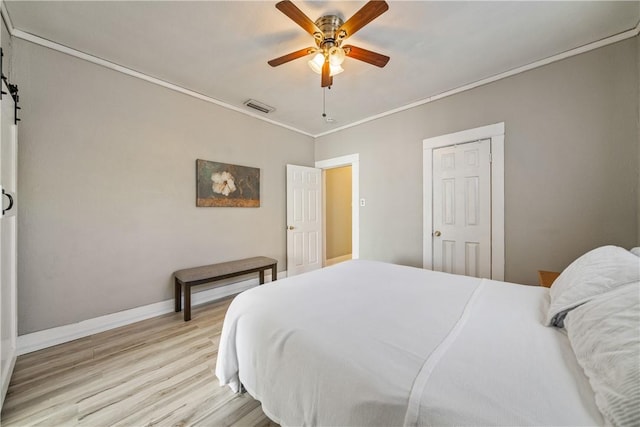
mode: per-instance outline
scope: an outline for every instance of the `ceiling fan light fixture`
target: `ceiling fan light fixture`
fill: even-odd
[[[340,47],[336,46],[329,48],[329,60],[331,65],[334,66],[340,66],[343,62],[345,58],[346,54],[344,50]]]
[[[340,66],[342,65],[334,65],[330,63],[330,76],[334,76],[343,72],[345,70]]]
[[[322,67],[325,61],[325,58],[323,53],[321,52],[317,52],[312,59],[307,62],[309,66],[315,73],[320,74],[322,73]]]

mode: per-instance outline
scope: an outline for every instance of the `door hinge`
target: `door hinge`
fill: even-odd
[[[492,163],[492,154],[490,151],[489,156],[489,162]]]

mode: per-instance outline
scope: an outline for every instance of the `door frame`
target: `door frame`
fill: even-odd
[[[504,222],[504,140],[505,126],[503,122],[494,124],[429,138],[423,140],[423,268],[432,269],[433,251],[433,185],[432,172],[433,150],[438,148],[486,139],[490,139],[491,155],[491,271],[493,280],[504,280],[505,255]]]
[[[315,162],[315,167],[323,170],[346,166],[352,166],[352,259],[359,259],[359,153],[347,155]],[[326,263],[326,224],[323,223],[323,240],[322,244],[323,260],[323,267]],[[325,190],[323,181],[323,186],[322,190],[323,198],[323,213],[324,211]],[[322,220],[325,221],[324,215]]]

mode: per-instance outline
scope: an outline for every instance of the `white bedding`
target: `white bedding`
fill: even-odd
[[[611,291],[597,296],[590,301],[576,308],[568,313],[565,320],[567,335],[579,363],[584,370],[595,393],[595,402],[609,425],[617,426],[640,426],[640,281],[617,287]]]
[[[228,384],[237,392],[241,383],[252,396],[261,401],[265,414],[284,425],[405,425],[479,424],[510,425],[599,425],[603,423],[594,401],[593,393],[562,332],[542,325],[548,302],[548,290],[447,274],[377,262],[357,260],[261,286],[242,293],[232,303],[225,319],[220,343],[216,373],[222,385]]]

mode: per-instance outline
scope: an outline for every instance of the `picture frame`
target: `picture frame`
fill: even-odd
[[[260,207],[260,169],[258,168],[198,159],[196,159],[196,207]]]

